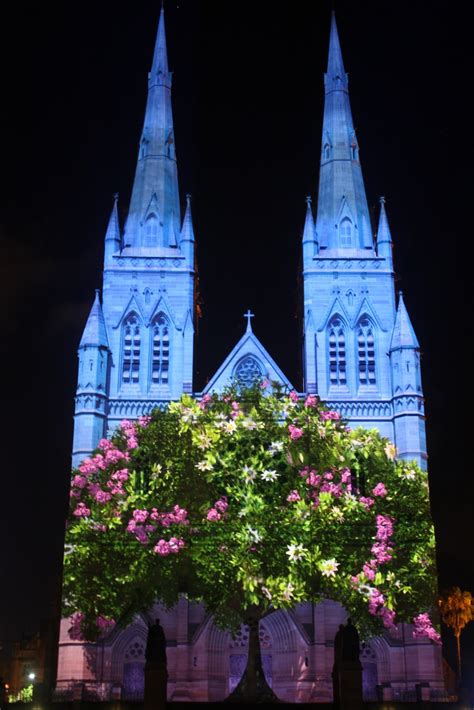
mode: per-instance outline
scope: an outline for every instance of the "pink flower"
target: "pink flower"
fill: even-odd
[[[379,610],[379,614],[383,621],[385,628],[391,629],[395,629],[397,628],[394,622],[396,615],[396,611],[390,610],[384,606]]]
[[[376,520],[377,527],[376,538],[379,541],[384,542],[388,541],[393,534],[393,524],[394,520],[389,516],[377,515]]]
[[[95,500],[99,503],[104,504],[110,501],[112,497],[112,493],[106,492],[102,490],[98,490],[95,496]]]
[[[302,429],[290,424],[288,428],[289,428],[290,436],[291,440],[296,440],[300,438],[303,434],[303,430]]]
[[[309,485],[313,487],[317,487],[320,485],[321,481],[321,476],[316,474],[316,470],[311,470],[313,471],[310,471],[308,476],[306,480],[307,485]]]
[[[350,580],[353,587],[356,588],[359,586],[359,578],[356,574],[356,576],[351,576]]]
[[[107,439],[102,438],[99,442],[98,447],[96,447],[105,452],[110,449],[115,448],[115,447],[114,443]]]
[[[359,501],[363,504],[366,509],[366,510],[370,510],[372,506],[373,506],[375,501],[371,498],[363,497],[365,496],[360,496]]]
[[[269,387],[270,386],[270,382],[268,379],[264,379],[260,384],[260,388],[263,389],[265,389]]]
[[[222,517],[222,516],[215,508],[211,508],[207,513],[207,520],[212,521],[219,521]]]
[[[341,471],[341,483],[346,484],[350,484],[351,482],[351,473],[350,469],[344,467]]]
[[[148,516],[148,512],[145,510],[136,509],[133,513],[133,520],[138,523],[143,523],[147,520]]]
[[[378,564],[383,564],[388,562],[392,559],[392,555],[390,554],[393,550],[389,547],[383,542],[377,542],[372,545],[371,552],[373,553]]]
[[[364,564],[363,568],[363,572],[366,577],[369,581],[374,581],[375,577],[375,572],[368,564]]]
[[[162,556],[166,556],[170,554],[170,552],[171,552],[169,543],[163,539],[160,539],[154,548],[154,552]]]
[[[151,416],[147,415],[143,415],[138,418],[138,422],[139,424],[142,428],[146,428],[149,424],[151,420]]]
[[[383,595],[377,588],[374,588],[368,602],[369,612],[371,614],[374,616],[378,614],[379,608],[385,604],[385,599]]]
[[[413,636],[415,638],[420,638],[427,637],[435,643],[440,645],[441,641],[440,636],[433,626],[428,613],[422,613],[413,618],[414,627]]]
[[[178,553],[181,548],[184,547],[185,543],[183,539],[178,538],[174,537],[171,537],[169,541],[169,546],[170,552],[175,554]]]
[[[228,507],[228,505],[227,498],[224,496],[215,502],[214,507],[221,513],[225,513]]]
[[[85,476],[77,475],[73,478],[72,482],[72,486],[76,487],[81,489],[85,487],[87,483],[87,479]]]
[[[379,482],[372,491],[373,496],[384,497],[387,495],[387,490],[382,482]]]
[[[96,620],[96,624],[101,631],[105,632],[113,628],[114,627],[116,622],[112,619],[107,619],[107,618],[100,615],[101,616],[98,616]]]
[[[333,480],[334,476],[331,472],[328,472],[324,473],[324,479],[329,480],[329,481]]]
[[[307,396],[307,397],[304,404],[306,408],[312,408],[316,407],[317,403],[317,398],[315,395],[311,394]]]
[[[290,392],[289,396],[291,400],[293,403],[297,403],[299,399],[298,396],[298,395],[294,390]]]
[[[77,517],[89,517],[91,513],[90,509],[86,507],[84,503],[80,502],[77,506],[73,512],[73,515]]]
[[[301,498],[299,492],[296,490],[292,490],[288,496],[287,499],[288,502],[295,502],[301,500]]]
[[[342,416],[337,412],[333,410],[328,410],[330,411],[324,411],[320,413],[320,417],[323,421],[334,420],[339,420]]]
[[[205,410],[207,407],[212,398],[209,394],[205,394],[202,398],[200,402],[199,401],[198,406],[201,410]]]

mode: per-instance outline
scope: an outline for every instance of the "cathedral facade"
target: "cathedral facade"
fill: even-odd
[[[179,398],[184,391],[198,397],[210,391],[220,391],[233,380],[248,384],[261,377],[293,387],[252,330],[249,312],[245,332],[201,393],[193,390],[193,359],[195,316],[195,246],[190,197],[181,217],[164,15],[162,10],[149,80],[145,117],[128,217],[122,231],[116,202],[106,231],[102,295],[98,290],[79,346],[79,367],[74,426],[73,466],[92,453],[100,438],[110,435],[123,418],[134,419]],[[353,426],[375,427],[396,445],[399,458],[414,460],[426,470],[427,460],[419,346],[401,294],[395,292],[391,234],[383,197],[375,239],[372,230],[339,39],[334,14],[331,23],[320,161],[319,192],[315,217],[309,197],[303,233],[303,311],[304,315],[303,394],[316,393]],[[348,616],[340,605],[329,600],[317,605],[301,604],[291,612],[276,611],[259,626],[266,678],[281,700],[327,702],[332,699],[333,640],[338,627]],[[183,598],[171,612],[159,611],[168,641],[169,698],[173,700],[221,700],[236,686],[245,666],[248,635],[244,626],[236,639],[216,628],[200,604],[190,604]],[[97,645],[70,639],[68,620],[62,620],[57,683],[57,696],[136,699],[142,697],[146,618],[138,617],[126,630],[114,630]],[[365,699],[413,700],[422,692],[424,699],[445,699],[440,649],[427,640],[414,640],[409,625],[399,624],[399,629],[362,645]]]

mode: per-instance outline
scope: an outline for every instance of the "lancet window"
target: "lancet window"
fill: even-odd
[[[122,382],[125,384],[138,384],[139,380],[141,341],[140,322],[137,315],[133,313],[126,318],[123,327],[122,372]]]
[[[158,236],[158,220],[155,214],[153,213],[147,217],[146,224],[146,233],[147,241],[151,241],[155,240]]]
[[[359,383],[363,386],[372,386],[376,384],[375,353],[375,345],[372,325],[369,319],[365,317],[360,320],[356,330],[357,336],[358,363],[359,377]]]
[[[345,334],[342,321],[338,318],[334,318],[329,325],[328,334],[329,356],[329,377],[331,386],[342,386],[346,385],[346,353]]]
[[[159,313],[154,320],[152,326],[152,371],[151,376],[153,384],[168,384],[169,378],[170,344],[170,335],[169,320],[163,313]]]
[[[352,240],[353,226],[351,220],[345,217],[340,224],[340,242],[341,246],[352,246]]]

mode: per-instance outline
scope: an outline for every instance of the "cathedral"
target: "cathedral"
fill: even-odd
[[[79,364],[72,459],[74,467],[92,453],[100,438],[110,435],[122,419],[134,419],[187,393],[199,398],[207,392],[220,391],[235,379],[246,385],[262,377],[294,388],[252,330],[250,310],[245,331],[201,393],[193,389],[193,364],[196,309],[195,244],[190,196],[182,218],[171,100],[171,73],[168,66],[164,14],[162,9],[148,85],[148,94],[133,189],[126,224],[121,229],[116,201],[105,233],[103,289],[97,292],[78,348]],[[377,234],[373,236],[349,97],[348,78],[344,65],[334,13],[330,30],[328,62],[324,80],[325,95],[316,214],[308,197],[302,240],[303,394],[315,393],[351,425],[377,429],[397,446],[397,456],[427,468],[427,459],[419,345],[401,294],[395,292],[391,234],[384,201],[381,197]],[[292,702],[330,702],[332,698],[332,671],[335,632],[348,615],[340,605],[329,600],[318,605],[303,603],[290,612],[277,611],[259,625],[265,675],[279,699]],[[182,599],[171,612],[159,611],[168,642],[169,700],[208,701],[224,699],[237,684],[245,666],[248,638],[245,626],[235,639],[216,627],[201,605]],[[147,619],[138,616],[126,630],[114,630],[98,644],[86,644],[70,637],[68,619],[61,624],[56,697],[131,700],[143,697],[143,672]],[[413,639],[411,626],[404,624],[361,646],[365,700],[444,700],[441,650],[429,640]]]

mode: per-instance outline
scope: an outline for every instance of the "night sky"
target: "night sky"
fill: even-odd
[[[60,573],[63,532],[67,505],[77,348],[96,288],[100,287],[104,234],[116,191],[123,223],[131,191],[160,5],[156,2],[137,0],[124,6],[103,0],[97,3],[43,3],[27,13],[20,4],[3,28],[4,37],[14,40],[8,49],[2,40],[2,190],[0,200],[3,406],[0,500],[0,642],[36,628],[41,617],[48,616]],[[201,389],[243,333],[247,307],[254,311],[253,330],[295,386],[301,389],[297,278],[307,193],[316,198],[323,108],[323,81],[329,37],[330,0],[285,3],[279,11],[275,2],[213,2],[209,0],[168,0],[165,8],[170,68],[174,70],[173,103],[181,198],[191,191],[203,306],[196,349],[195,389]],[[385,195],[394,244],[397,279],[421,345],[433,514],[437,531],[440,587],[457,584],[474,592],[474,501],[470,417],[463,413],[472,402],[472,287],[466,250],[472,237],[471,191],[472,111],[466,108],[472,82],[472,57],[467,57],[467,19],[445,2],[336,0],[337,17],[369,205],[376,215],[379,195]],[[465,640],[474,646],[473,623]]]

